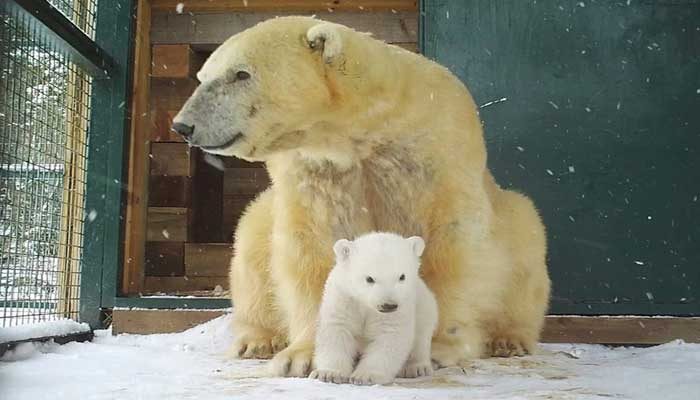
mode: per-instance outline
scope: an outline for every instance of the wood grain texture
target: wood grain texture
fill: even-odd
[[[218,242],[227,241],[222,234],[223,171],[221,169],[223,164],[218,157],[205,153],[197,148],[193,151],[196,168],[193,187],[192,226],[192,240],[196,242]]]
[[[262,168],[228,168],[224,170],[223,191],[224,196],[256,195],[265,189],[270,185],[270,180],[266,169]]]
[[[145,276],[185,276],[184,259],[184,244],[181,242],[147,242],[145,248]]]
[[[185,143],[181,136],[171,130],[172,122],[178,111],[176,110],[171,110],[157,109],[152,111],[155,113],[155,125],[151,132],[150,138],[151,142],[180,142]]]
[[[217,285],[219,289],[218,295],[225,296],[224,291],[228,290],[229,284],[228,279],[224,277],[185,277],[146,277],[144,285],[144,293],[154,294],[159,293],[174,295],[185,295],[196,294],[193,292],[200,292],[205,291],[210,294],[217,294]]]
[[[191,15],[187,13],[179,14],[155,14],[153,18],[151,35],[153,44],[180,44],[184,43],[196,46],[219,45],[231,36],[253,26],[262,21],[279,16],[294,14],[282,12],[257,12],[255,13],[233,13],[223,14],[207,13]],[[350,12],[337,13],[321,12],[314,14],[320,19],[343,24],[362,32],[371,32],[375,38],[382,40],[388,43],[417,43],[418,25],[418,17],[417,12],[411,11],[394,12],[383,12],[362,13]]]
[[[229,266],[232,255],[232,246],[228,243],[186,243],[184,247],[185,271],[187,276],[192,277],[202,276],[209,277],[228,277]]]
[[[152,143],[150,156],[151,160],[150,167],[150,174],[164,176],[183,176],[192,177],[194,173],[194,162],[192,158],[192,154],[191,149],[187,143]]]
[[[164,176],[156,175],[149,178],[149,207],[190,207],[192,202],[192,178],[184,176]]]
[[[112,333],[115,335],[124,333],[137,334],[170,333],[181,332],[225,314],[227,311],[217,310],[132,310],[115,309],[112,313]]]
[[[144,273],[144,256],[146,236],[146,225],[148,194],[147,190],[149,170],[149,150],[148,139],[153,125],[151,119],[149,103],[150,95],[150,75],[151,63],[150,40],[151,18],[151,0],[143,0],[138,2],[136,22],[133,76],[128,167],[127,172],[128,188],[125,195],[126,209],[126,218],[124,224],[124,259],[122,270],[121,291],[125,294],[135,294],[140,292],[143,285]]]
[[[172,207],[148,207],[148,218],[146,239],[149,241],[158,241],[185,242],[189,240],[189,224],[190,210],[186,208]]]
[[[571,316],[548,316],[542,339],[542,343],[579,343],[641,345],[660,344],[677,339],[682,339],[688,342],[700,343],[700,318],[671,317],[667,318],[632,317],[593,317]],[[194,320],[204,322],[222,315],[225,311],[219,310],[194,311],[176,310],[118,310],[122,313],[133,313],[134,317],[127,319],[121,316],[118,322],[116,317],[112,320],[119,324],[118,329],[122,332],[139,329],[139,333],[161,333],[172,332],[173,326],[179,327],[183,330],[192,326],[189,321]],[[200,313],[201,317],[196,317],[192,314],[187,315],[183,313]],[[583,335],[583,330],[594,332]]]
[[[244,0],[189,0],[184,2],[179,0],[152,0],[153,11],[177,13],[176,8],[179,3],[183,3],[182,13],[207,11],[212,12],[254,12],[274,10],[279,11],[308,12],[319,11],[376,11],[380,10],[391,11],[417,11],[417,0]]]
[[[548,316],[542,338],[542,342],[557,343],[589,343],[612,344],[655,344],[664,343],[676,339],[682,339],[688,342],[700,343],[700,318],[682,317],[640,317],[568,316]]]

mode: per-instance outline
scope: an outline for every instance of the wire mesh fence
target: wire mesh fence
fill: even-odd
[[[59,318],[78,318],[79,306],[80,270],[83,242],[84,200],[86,175],[87,132],[90,107],[91,78],[52,44],[36,21],[24,13],[4,9],[0,25],[0,328]],[[78,0],[52,0],[66,6],[62,11],[90,36],[94,30],[94,1]]]
[[[75,25],[86,33],[89,37],[94,39],[96,7],[97,1],[95,0],[48,0],[48,2],[55,7],[71,20]]]

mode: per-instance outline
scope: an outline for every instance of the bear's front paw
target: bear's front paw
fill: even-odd
[[[298,347],[294,347],[290,346],[273,357],[273,358],[270,362],[270,370],[273,376],[302,377],[308,376],[312,365],[312,347],[308,346]]]
[[[393,379],[385,374],[381,374],[373,372],[356,370],[350,377],[349,381],[353,384],[358,385],[371,385],[380,384],[378,385],[390,383]]]
[[[405,365],[399,373],[398,376],[402,378],[415,378],[425,376],[429,376],[433,374],[433,370],[431,362],[410,362]]]
[[[346,383],[350,380],[348,376],[338,371],[326,370],[314,370],[309,376],[310,379],[316,379],[324,382],[340,384],[342,383]]]

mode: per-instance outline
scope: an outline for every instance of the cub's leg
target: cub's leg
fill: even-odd
[[[229,351],[231,356],[243,358],[270,358],[286,346],[286,329],[279,313],[274,306],[269,268],[270,262],[270,239],[272,223],[271,211],[273,192],[269,188],[250,204],[239,221],[236,233],[233,256],[229,275],[232,301],[234,307],[233,316],[233,330],[235,339]]]
[[[350,378],[351,383],[361,385],[386,384],[393,381],[402,368],[411,350],[414,338],[413,332],[402,332],[403,323],[393,323],[383,320],[379,322],[379,328],[370,329],[368,336],[373,339],[365,348],[359,362]]]
[[[399,373],[398,377],[412,378],[432,375],[433,371],[431,359],[431,345],[432,337],[437,325],[438,317],[438,313],[437,304],[434,297],[422,280],[419,284],[416,308],[416,333],[412,349],[408,359]]]

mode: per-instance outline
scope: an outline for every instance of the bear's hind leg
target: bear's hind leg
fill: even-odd
[[[270,358],[287,346],[286,329],[274,304],[269,270],[270,256],[269,244],[272,224],[271,212],[272,194],[269,188],[250,204],[238,224],[230,273],[230,282],[232,301],[234,307],[233,318],[233,331],[236,338],[229,351],[230,356],[241,358]]]

